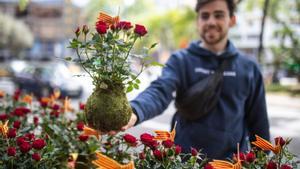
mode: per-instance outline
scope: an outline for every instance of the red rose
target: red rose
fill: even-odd
[[[292,169],[292,166],[291,166],[287,164],[283,164],[280,168],[281,169]]]
[[[46,142],[42,139],[37,139],[33,141],[32,146],[34,149],[40,150],[46,146]]]
[[[145,133],[141,135],[140,138],[143,144],[151,148],[151,149],[155,149],[158,145],[158,143],[155,139],[154,141],[154,136],[151,135],[147,133]]]
[[[267,164],[266,169],[277,169],[277,164],[275,162],[271,161]]]
[[[145,153],[144,152],[140,152],[142,153],[139,153],[139,158],[140,160],[144,160],[146,157]]]
[[[125,134],[123,137],[124,140],[128,143],[134,146],[137,144],[137,139],[133,136],[129,134]]]
[[[117,24],[117,28],[120,29],[128,30],[133,27],[130,22],[125,21],[121,21]]]
[[[79,103],[79,108],[80,110],[84,110],[85,108],[85,104],[83,103]]]
[[[198,151],[194,148],[192,146],[191,151],[192,156],[197,156],[198,155]]]
[[[18,121],[14,121],[13,126],[14,128],[19,129],[21,124],[21,122],[17,120]]]
[[[14,128],[10,128],[7,134],[7,137],[10,138],[15,138],[16,136],[16,129]]]
[[[89,138],[89,137],[90,136],[86,135],[83,134],[79,136],[79,140],[83,142],[87,141]]]
[[[135,27],[134,32],[140,36],[145,36],[143,35],[147,34],[147,32],[146,28],[142,25],[136,24]]]
[[[159,160],[162,160],[163,156],[160,150],[154,150],[153,153],[155,157]]]
[[[40,101],[40,106],[44,108],[46,108],[48,106],[48,102],[43,100],[42,98]]]
[[[0,120],[2,121],[6,121],[4,120],[8,119],[8,115],[6,114],[0,114]]]
[[[39,121],[39,118],[36,116],[34,116],[33,121],[35,126],[37,126]]]
[[[36,136],[32,133],[27,133],[23,136],[29,141],[30,141],[34,139],[35,137]]]
[[[50,114],[50,116],[58,118],[60,113],[57,111],[52,111]]]
[[[21,91],[22,90],[19,89],[15,90],[13,97],[14,100],[17,101],[18,101],[19,97],[20,97]]]
[[[8,147],[7,152],[8,156],[15,156],[16,154],[16,148],[14,147]]]
[[[82,131],[83,131],[84,127],[84,122],[81,121],[77,123],[77,130]]]
[[[246,153],[246,161],[250,163],[254,162],[254,161],[256,158],[255,153],[251,152],[250,151],[247,155]]]
[[[204,167],[204,169],[214,169],[212,165],[208,164],[207,163]]]
[[[19,116],[19,117],[23,116],[31,111],[31,110],[25,107],[18,107],[18,109],[17,107],[13,113],[15,116]]]
[[[283,146],[287,143],[286,142],[282,137],[276,137],[275,140],[275,144],[277,145],[280,144],[278,145]]]
[[[177,145],[176,145],[175,149],[175,153],[176,155],[180,154],[182,150],[181,146]]]
[[[108,28],[105,22],[102,21],[98,21],[96,24],[96,29],[99,34],[106,34]]]
[[[171,148],[173,145],[174,144],[173,141],[169,140],[166,140],[162,142],[163,146],[166,148]]]
[[[31,146],[30,143],[26,142],[24,142],[18,147],[20,147],[20,151],[23,153],[26,153],[30,151],[31,150]]]
[[[60,106],[58,104],[54,104],[52,107],[53,110],[59,110]]]
[[[21,136],[17,138],[17,145],[19,146],[25,142],[27,142],[25,138],[26,137]]]
[[[239,158],[241,161],[245,161],[246,157],[246,155],[242,152],[239,153]],[[234,160],[238,161],[237,160],[237,154],[234,154],[234,158],[233,156]]]
[[[32,154],[32,159],[37,160],[35,161],[40,161],[41,157],[40,154],[39,154],[35,152],[36,153]]]

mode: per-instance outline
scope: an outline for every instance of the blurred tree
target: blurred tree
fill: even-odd
[[[299,33],[300,21],[300,0],[291,0],[287,1],[277,0],[268,0],[270,2],[266,2],[267,0],[263,0],[251,1],[247,1],[248,9],[250,10],[256,7],[261,8],[263,10],[267,10],[264,8],[268,8],[268,12],[264,12],[266,16],[272,20],[274,24],[277,28],[273,36],[280,40],[278,46],[273,46],[272,49],[274,56],[273,67],[274,65],[275,70],[274,74],[276,74],[278,69],[283,68],[287,69],[290,75],[294,75],[298,76],[299,81],[300,79],[300,41],[299,37],[300,31]],[[260,42],[261,49],[263,48],[261,40]]]
[[[18,57],[20,57],[23,50],[31,47],[33,43],[33,36],[28,26],[21,21],[15,19],[10,16],[0,13],[0,51],[9,50],[11,56]]]
[[[155,6],[154,1],[140,0],[130,0],[126,1],[120,0],[113,0],[107,1],[91,0],[84,10],[84,15],[86,18],[89,25],[92,26],[94,25],[99,12],[100,11],[104,11],[114,16],[119,12],[122,20],[129,20],[134,23],[138,23],[142,24],[146,26],[148,30],[148,38],[144,39],[143,42],[140,42],[136,45],[139,50],[139,46],[144,46],[150,44],[154,42],[159,42],[159,51],[172,50],[179,47],[185,47],[189,41],[197,37],[197,33],[195,25],[196,23],[195,18],[196,13],[190,8],[186,7],[182,7],[172,10],[168,9],[160,10],[160,6]]]
[[[187,7],[179,10],[177,9],[167,11],[162,15],[152,15],[148,21],[149,29],[152,33],[152,38],[156,39],[160,43],[160,47],[164,50],[172,50],[176,48],[181,47],[181,48],[186,47],[187,43],[192,40],[198,38],[196,28],[196,14],[193,9]]]

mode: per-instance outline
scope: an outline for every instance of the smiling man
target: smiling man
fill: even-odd
[[[134,100],[131,103],[134,112],[128,125],[124,126],[123,130],[127,129],[162,113],[174,98],[177,111],[174,116],[173,122],[177,121],[176,130],[175,144],[180,144],[185,152],[190,152],[191,147],[200,149],[211,158],[223,159],[231,156],[237,152],[237,143],[240,143],[240,151],[245,151],[249,148],[250,142],[254,139],[255,134],[269,140],[269,125],[266,107],[263,79],[257,64],[248,57],[239,52],[228,38],[228,32],[231,27],[235,25],[236,21],[234,14],[235,7],[234,0],[198,0],[196,5],[197,19],[197,27],[201,40],[192,42],[188,48],[173,53],[163,69],[162,75]],[[172,95],[176,91],[176,98]]]

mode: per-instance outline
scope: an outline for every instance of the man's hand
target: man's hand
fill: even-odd
[[[128,123],[126,124],[128,125],[123,126],[121,129],[121,131],[125,131],[126,130],[134,126],[137,121],[137,117],[135,113],[132,113],[132,114]],[[110,135],[114,135],[118,133],[119,132],[121,132],[119,131],[111,131],[107,133]]]

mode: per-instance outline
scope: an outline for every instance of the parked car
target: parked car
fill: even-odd
[[[82,95],[83,89],[79,82],[72,74],[68,68],[64,63],[56,62],[48,62],[41,64],[42,63],[29,64],[18,73],[15,73],[15,77],[14,80],[17,86],[24,92],[28,93],[32,93],[38,97],[49,96],[54,90],[59,89],[61,93],[61,97],[69,96],[70,97],[79,97]]]

